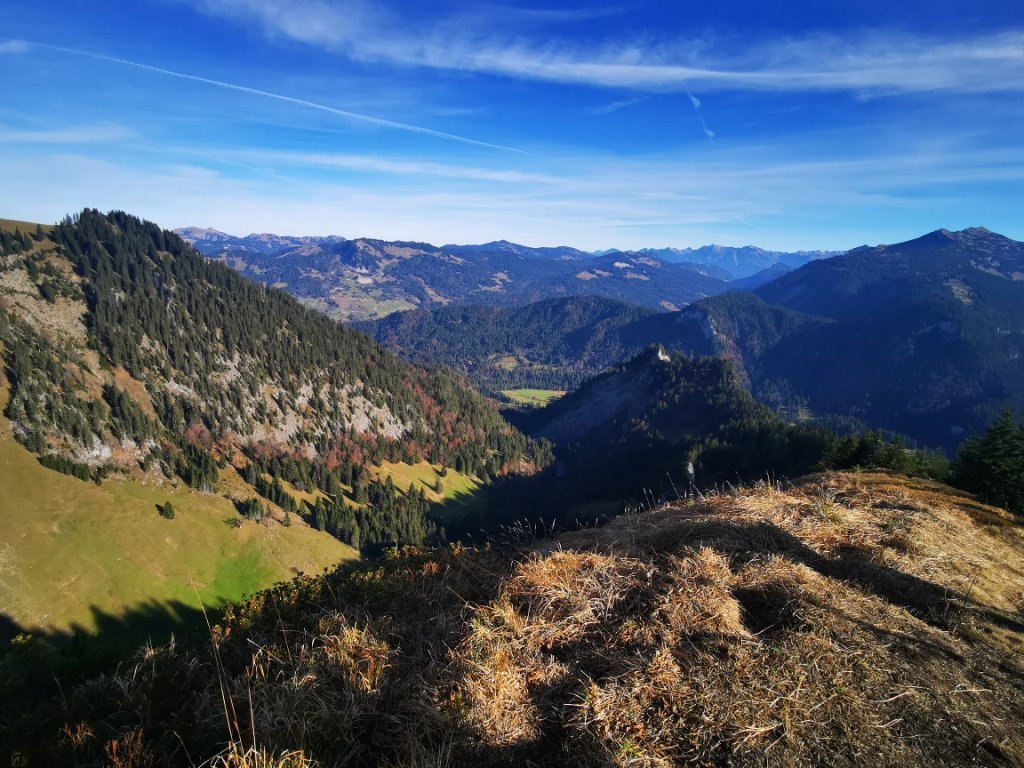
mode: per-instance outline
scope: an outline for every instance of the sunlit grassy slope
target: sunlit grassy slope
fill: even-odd
[[[16,231],[20,231],[26,234],[31,234],[35,232],[38,226],[42,227],[43,231],[48,232],[55,228],[53,225],[39,224],[32,222],[28,222],[17,220],[0,218],[0,230],[4,230],[12,232]]]
[[[402,463],[384,462],[380,468],[374,470],[375,476],[381,480],[390,475],[397,489],[407,491],[411,483],[416,490],[422,489],[429,500],[436,505],[434,511],[444,524],[484,508],[485,501],[480,493],[481,483],[474,477],[448,469],[443,478],[439,473],[439,468],[425,461],[413,465]],[[441,493],[434,490],[439,478],[441,482]]]
[[[502,391],[502,395],[509,399],[512,404],[542,407],[559,398],[565,395],[564,391],[555,390],[533,389],[516,389]]]
[[[247,522],[237,529],[226,522],[239,516],[230,502],[222,496],[193,492],[182,484],[146,484],[126,479],[108,479],[99,486],[45,468],[11,436],[7,419],[0,420],[0,611],[25,628],[65,630],[77,625],[89,632],[97,628],[99,615],[117,617],[153,604],[180,603],[193,607],[219,605],[300,573],[318,572],[329,565],[357,557],[356,552],[336,539],[302,525],[259,524]],[[171,501],[177,516],[169,521],[158,514],[156,505]],[[0,388],[0,402],[7,394]]]
[[[443,478],[439,473],[439,468],[424,461],[413,465],[404,463],[384,462],[380,468],[374,470],[374,475],[383,481],[387,476],[391,476],[396,488],[402,491],[407,491],[411,483],[416,490],[422,489],[426,494],[428,499],[434,502],[446,502],[465,494],[470,494],[480,488],[480,484],[476,479],[449,468]],[[438,479],[441,480],[442,490],[439,494],[433,490]]]

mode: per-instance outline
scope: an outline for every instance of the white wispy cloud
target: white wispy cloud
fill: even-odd
[[[286,103],[331,114],[351,121],[430,136],[441,139],[499,150],[522,153],[522,150],[416,125],[345,110],[309,100],[192,74],[154,66],[144,63],[87,51],[42,43],[25,41],[30,45],[53,51],[131,67],[153,73]]]
[[[709,140],[713,140],[716,134],[711,130],[709,129],[701,112],[702,103],[700,99],[690,92],[686,92],[694,111],[695,115],[705,135]]]
[[[414,30],[383,5],[350,0],[190,0],[202,12],[257,25],[268,34],[344,53],[354,59],[503,75],[518,78],[647,91],[729,90],[813,92],[851,91],[867,95],[944,91],[968,93],[1018,92],[1024,89],[1024,29],[962,37],[920,35],[881,29],[840,36],[821,34],[770,39],[741,45],[729,38],[594,41],[587,45],[544,36],[532,41],[527,33],[501,36],[491,31],[502,26],[500,11],[486,28],[458,16],[437,19],[431,27],[418,23]]]
[[[587,113],[593,115],[602,115],[614,113],[646,101],[646,97],[633,97],[614,101],[587,110]]]
[[[756,243],[766,247],[851,247],[867,239],[896,241],[942,226],[984,225],[1023,238],[1015,212],[998,213],[970,193],[978,184],[1024,184],[1024,149],[966,149],[953,156],[943,145],[901,146],[854,158],[834,158],[815,146],[799,153],[782,143],[739,150],[717,147],[682,161],[672,154],[627,158],[591,153],[528,159],[550,173],[506,175],[504,170],[432,168],[429,163],[343,156],[267,152],[267,158],[296,161],[270,175],[238,175],[223,167],[197,167],[189,153],[141,166],[119,156],[106,160],[44,149],[0,155],[0,172],[20,183],[0,190],[0,210],[18,219],[52,221],[85,205],[130,210],[166,226],[211,225],[226,231],[270,231],[448,242],[476,242],[506,238],[537,245],[568,244],[585,248],[700,245],[704,241],[741,245],[750,238],[747,223],[764,228]],[[868,221],[880,210],[900,221],[900,231],[843,230],[836,222]],[[370,169],[388,175],[379,183],[371,176],[305,172],[301,163]],[[418,173],[458,174],[459,184],[426,182]],[[259,157],[239,153],[231,157],[263,164]]]
[[[571,23],[618,16],[625,14],[630,10],[630,6],[597,6],[568,9],[542,8],[524,8],[512,6],[497,5],[483,8],[489,19],[499,14],[502,18],[517,17],[527,20],[539,20],[563,23]]]
[[[28,50],[29,46],[25,42],[18,40],[0,40],[0,54],[11,53],[20,53]]]
[[[115,142],[134,137],[135,132],[124,126],[113,124],[91,125],[41,130],[28,130],[12,128],[0,125],[0,143],[63,144],[85,144]]]
[[[400,160],[370,155],[273,151],[244,151],[228,154],[233,157],[240,157],[251,163],[263,163],[281,167],[300,166],[341,169],[407,176],[427,176],[509,184],[556,184],[561,180],[549,175],[497,168],[474,167],[416,160]]]

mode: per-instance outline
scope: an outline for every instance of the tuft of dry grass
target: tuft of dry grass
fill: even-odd
[[[252,747],[244,751],[238,747],[233,745],[226,753],[217,757],[209,763],[209,768],[312,768],[315,764],[308,759],[302,751],[287,751],[276,754],[269,753],[263,748]]]

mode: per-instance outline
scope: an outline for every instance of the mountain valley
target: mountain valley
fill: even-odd
[[[327,0],[153,0],[93,3],[4,0],[0,15],[0,543],[0,768],[1024,768],[1024,9],[1024,2],[678,2]]]
[[[128,764],[307,767],[349,755],[354,764],[620,765],[757,764],[776,750],[781,764],[819,764],[838,749],[853,766],[865,753],[919,766],[984,746],[993,764],[1013,765],[1024,752],[1024,737],[1006,718],[1020,710],[1022,538],[1019,518],[982,500],[1024,510],[1024,479],[1009,466],[1024,458],[1024,429],[1007,410],[964,457],[948,462],[962,436],[981,433],[1005,406],[1019,405],[1024,245],[981,229],[935,233],[907,243],[812,257],[793,268],[782,259],[727,283],[719,265],[670,264],[647,256],[524,248],[507,242],[457,247],[254,235],[239,242],[214,230],[189,230],[205,257],[174,234],[124,213],[86,210],[51,227],[5,221],[0,228],[1,471],[7,480],[0,513],[12,532],[0,551],[4,646],[0,654],[0,754],[36,765],[102,764],[103,756],[136,754]],[[402,303],[426,307],[345,326],[315,308],[314,293],[355,273],[362,318]],[[545,406],[498,409],[497,392],[531,387]],[[1018,485],[989,486],[991,445],[1007,455],[999,470]],[[131,665],[111,668],[129,644],[156,637]],[[934,482],[948,478],[979,493],[977,498]],[[600,281],[606,294],[575,293]],[[660,294],[632,291],[661,280]],[[393,282],[386,297],[363,290]],[[496,268],[508,278],[480,287]]]
[[[1024,245],[982,229],[959,232],[939,231],[907,243],[863,249],[809,263],[747,293],[726,293],[697,300],[679,312],[661,313],[610,301],[573,298],[502,310],[477,307],[455,307],[402,313],[360,325],[388,347],[421,363],[451,365],[464,371],[484,392],[530,386],[564,390],[653,344],[692,355],[721,355],[730,360],[755,397],[793,415],[802,414],[838,428],[882,428],[905,435],[920,443],[953,451],[965,435],[980,431],[1007,404],[1024,409],[1024,330],[1022,310]]]

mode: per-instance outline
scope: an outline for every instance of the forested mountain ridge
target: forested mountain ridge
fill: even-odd
[[[399,312],[380,319],[356,324],[390,349],[410,360],[433,365],[446,364],[462,371],[481,389],[490,393],[522,387],[568,390],[653,344],[694,355],[720,355],[730,359],[748,386],[763,354],[796,329],[830,321],[781,307],[773,307],[751,293],[728,293],[695,302],[680,312],[666,313],[599,297],[575,297],[542,301],[522,307],[500,308],[483,305],[452,305],[436,309]]]
[[[763,377],[786,380],[813,410],[844,415],[912,435],[929,444],[954,448],[965,435],[980,432],[1004,406],[1024,407],[1024,244],[979,227],[956,232],[942,229],[906,243],[858,249],[826,261],[814,262],[756,290],[756,294],[772,305],[825,317],[834,322],[789,333],[761,362]]]
[[[755,480],[766,475],[795,476],[812,470],[827,452],[828,434],[790,428],[772,411],[752,398],[731,364],[721,357],[692,357],[655,346],[583,383],[578,389],[546,407],[524,415],[521,425],[531,434],[552,440],[564,475],[575,482],[574,495],[596,497],[630,496],[628,485],[638,485],[670,494],[687,483],[686,466],[692,462],[698,471],[697,484],[706,488],[724,481]]]
[[[669,263],[640,253],[619,253],[597,256],[568,248],[530,248],[500,241],[477,246],[437,246],[412,242],[390,242],[376,239],[302,238],[262,235],[225,239],[218,234],[192,228],[178,231],[210,258],[224,263],[255,280],[285,289],[302,301],[344,321],[379,318],[395,310],[438,307],[450,303],[477,303],[501,306],[516,306],[555,297],[596,295],[659,309],[677,309],[700,297],[726,291],[725,275],[706,265]]]
[[[290,481],[298,490],[321,491],[321,514],[310,517],[349,542],[423,540],[426,531],[424,489],[397,489],[371,469],[387,462],[427,463],[484,479],[544,461],[544,450],[507,425],[492,405],[445,371],[428,372],[402,362],[367,337],[301,305],[285,293],[250,281],[224,266],[208,261],[174,234],[125,214],[87,210],[34,237],[4,235],[0,288],[4,292],[0,323],[6,373],[12,390],[6,412],[20,441],[65,470],[96,476],[112,469],[177,474],[195,487],[213,486],[218,462],[233,461],[268,502],[294,505],[279,483]]]
[[[934,291],[960,304],[970,306],[974,299],[1002,298],[998,296],[974,296],[972,284],[960,285],[961,280],[977,281],[979,286],[991,286],[985,275],[1000,285],[1024,282],[1024,244],[979,226],[959,231],[940,229],[904,243],[855,248],[835,259],[817,261],[786,275],[756,291],[768,302],[815,314],[840,317],[848,313],[863,314],[896,299],[920,301]]]
[[[553,441],[556,463],[541,475],[505,481],[489,501],[487,524],[572,528],[613,518],[626,508],[649,505],[659,498],[674,498],[686,492],[772,478],[794,478],[819,469],[859,466],[885,466],[929,476],[945,476],[946,460],[929,452],[910,453],[899,443],[886,443],[878,433],[844,438],[817,427],[788,424],[768,407],[753,400],[730,362],[720,357],[691,357],[654,345],[622,364],[614,366],[543,408],[519,412],[514,421],[527,433]]]
[[[1024,407],[1024,244],[978,228],[955,232],[941,230],[903,244],[860,248],[843,255],[814,261],[748,293],[727,292],[697,300],[679,312],[635,314],[635,310],[568,299],[563,306],[574,326],[531,324],[522,318],[543,317],[542,305],[489,314],[475,322],[473,332],[460,337],[457,317],[475,315],[472,309],[449,307],[432,312],[430,321],[420,313],[393,316],[364,326],[390,347],[419,360],[454,364],[485,389],[537,386],[565,389],[653,343],[690,354],[726,356],[757,398],[791,414],[821,418],[838,427],[888,429],[952,452],[966,435],[980,432],[1005,405]],[[421,328],[446,340],[443,349],[416,337]]]
[[[381,319],[355,324],[390,349],[408,359],[431,365],[447,365],[463,371],[481,390],[492,393],[522,387],[567,390],[647,346],[652,341],[643,329],[643,321],[660,315],[654,310],[595,296],[582,296],[544,300],[521,307],[498,307],[490,305],[451,305],[433,309],[398,312]]]
[[[199,420],[181,435],[163,426],[147,386],[100,350],[101,344],[90,332],[91,316],[86,297],[95,284],[77,274],[53,228],[0,220],[0,441],[0,514],[6,533],[1,544],[3,576],[0,580],[0,658],[12,637],[23,631],[74,643],[66,662],[82,669],[128,652],[145,639],[185,633],[208,611],[301,572],[314,573],[360,555],[356,549],[305,524],[295,510],[266,499],[227,462],[227,442],[215,441]],[[21,672],[0,672],[0,689],[6,692]],[[131,301],[123,291],[115,301]]]

